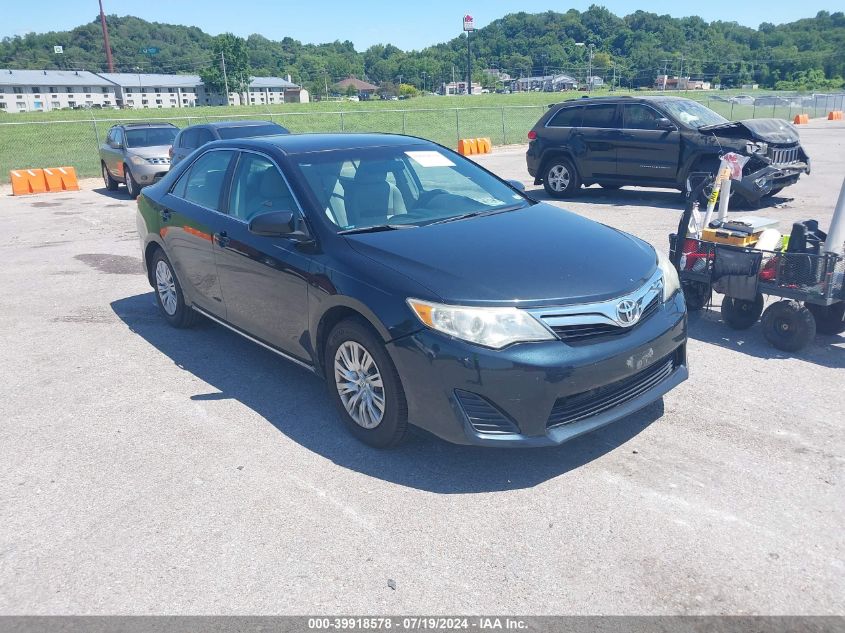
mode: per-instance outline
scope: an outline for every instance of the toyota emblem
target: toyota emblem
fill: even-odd
[[[618,302],[616,309],[618,322],[624,326],[630,326],[637,322],[641,315],[641,307],[639,302],[629,299]]]

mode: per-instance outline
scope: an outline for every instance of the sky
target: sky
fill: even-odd
[[[389,3],[370,0],[320,0],[316,2],[291,2],[283,0],[154,0],[102,0],[107,14],[132,15],[151,21],[196,26],[213,35],[229,31],[241,36],[257,33],[275,41],[290,36],[303,42],[318,43],[339,40],[351,40],[360,51],[373,44],[391,43],[405,50],[417,49],[448,40],[460,34],[462,17],[466,12],[474,17],[478,28],[506,14],[521,11],[532,13],[554,10],[563,12],[571,8],[585,10],[593,3],[605,6],[613,13],[623,16],[639,9],[680,17],[696,13],[707,21],[735,21],[755,28],[762,22],[782,23],[813,16],[820,10],[839,11],[843,9],[842,0],[710,0],[697,4],[666,0],[651,0],[646,4],[631,0],[571,0],[567,3],[544,0],[404,0]],[[40,0],[36,2],[16,2],[12,0],[0,0],[3,4],[0,37],[36,32],[67,30],[96,18],[98,12],[98,0]]]

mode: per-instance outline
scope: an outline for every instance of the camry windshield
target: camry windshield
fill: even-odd
[[[695,101],[683,99],[685,100],[668,100],[661,103],[661,106],[677,120],[689,127],[697,129],[701,127],[713,125],[717,125],[729,122],[727,119],[705,106]]]
[[[405,146],[341,150],[293,156],[297,165],[326,216],[340,231],[359,231],[374,227],[405,228],[519,209],[533,203],[509,186],[468,160],[431,145]]]
[[[125,144],[127,148],[135,148],[150,147],[172,145],[178,130],[175,128],[165,127],[167,128],[146,128],[126,130],[125,136],[126,140]]]

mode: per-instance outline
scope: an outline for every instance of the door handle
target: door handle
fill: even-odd
[[[214,241],[222,248],[226,248],[230,241],[230,239],[225,231],[218,232],[213,235]]]

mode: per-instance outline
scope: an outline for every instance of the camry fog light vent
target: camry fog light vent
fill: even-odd
[[[502,412],[486,399],[478,394],[461,390],[455,390],[456,397],[471,425],[476,432],[484,434],[508,434],[519,433],[517,426]]]

